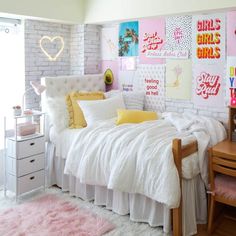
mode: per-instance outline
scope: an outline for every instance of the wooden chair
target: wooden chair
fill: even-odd
[[[215,155],[214,151],[211,148],[209,151],[209,167],[210,189],[210,205],[209,209],[208,228],[208,234],[211,234],[213,230],[213,220],[215,208],[215,203],[218,202],[232,206],[236,207],[236,158],[230,155]]]

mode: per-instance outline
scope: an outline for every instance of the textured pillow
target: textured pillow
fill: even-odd
[[[158,119],[157,113],[155,112],[146,111],[132,110],[119,109],[117,112],[118,116],[116,123],[118,125],[126,123],[140,123],[145,121],[156,120]]]
[[[136,92],[122,92],[126,108],[126,109],[135,110],[143,110],[144,106],[144,92],[138,91],[134,91]]]
[[[137,110],[143,110],[144,106],[145,93],[141,91],[123,92],[122,92],[118,90],[112,90],[110,91],[105,93],[105,97],[108,98],[109,98],[122,94],[124,99],[124,104],[125,102],[126,109]]]
[[[84,117],[83,113],[80,108],[77,102],[79,100],[95,100],[104,99],[104,93],[102,92],[72,92],[66,96],[66,101],[67,107],[69,114],[69,128],[79,128],[84,127],[87,125],[85,120]]]
[[[116,96],[114,97],[109,99],[92,101],[78,101],[79,105],[81,108],[83,112],[85,118],[88,125],[90,125],[97,121],[105,120],[113,118],[117,116],[117,109],[124,109],[125,107],[124,103],[123,98],[122,96]]]
[[[68,127],[68,124],[69,118],[66,103],[64,97],[60,97],[50,98],[50,97],[46,99],[46,109],[47,113],[49,116],[51,124],[54,126],[56,132],[58,133]]]

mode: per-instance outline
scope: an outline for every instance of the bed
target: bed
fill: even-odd
[[[58,185],[64,191],[69,191],[69,194],[89,201],[93,200],[95,205],[101,205],[121,215],[129,214],[132,221],[145,222],[152,226],[162,226],[165,233],[173,231],[173,235],[192,235],[197,233],[197,224],[206,224],[207,206],[205,186],[207,186],[207,165],[206,152],[208,145],[217,143],[226,137],[226,133],[222,125],[213,119],[187,115],[183,117],[169,113],[164,115],[164,119],[158,123],[150,122],[137,126],[133,124],[116,127],[113,120],[97,123],[93,126],[82,129],[65,129],[57,133],[48,120],[47,125],[47,179],[48,185]],[[87,91],[104,91],[105,87],[102,75],[86,75],[84,76],[44,77],[41,82],[47,86],[46,93],[42,100],[43,108],[48,98],[57,99],[63,98],[67,92],[80,90]],[[168,135],[165,131],[166,140],[165,147],[159,155],[163,160],[161,165],[165,170],[169,164],[173,168],[163,174],[161,178],[155,175],[155,168],[161,168],[155,165],[155,156],[158,151],[157,147],[163,138],[159,130],[168,130]],[[94,158],[97,149],[107,161],[101,165],[101,158]],[[141,150],[138,142],[133,142],[136,136],[143,142],[143,146],[149,148]],[[113,130],[109,140],[109,147],[101,148],[108,142],[105,138],[112,128]],[[143,156],[144,151],[148,153],[149,158],[138,161],[137,157]],[[114,146],[115,144],[123,154],[116,157]],[[136,133],[137,127],[144,132],[142,137]],[[88,144],[89,137],[93,137],[94,145]],[[132,148],[137,152],[130,152],[128,159],[126,154]],[[121,142],[115,141],[119,136],[123,136]],[[128,168],[131,164],[135,162],[135,168]],[[129,149],[124,148],[124,138]],[[148,165],[148,171],[141,167]],[[127,135],[127,130],[132,130],[131,134]],[[167,180],[157,186],[156,183]],[[185,120],[186,127],[183,127],[183,120]],[[80,159],[79,152],[83,152]],[[138,170],[138,163],[142,164]],[[98,172],[98,165],[102,166]],[[145,183],[148,178],[150,184]],[[165,157],[170,162],[165,162]],[[110,163],[116,163],[112,167]],[[128,174],[132,171],[132,177]],[[169,154],[164,155],[165,151]]]

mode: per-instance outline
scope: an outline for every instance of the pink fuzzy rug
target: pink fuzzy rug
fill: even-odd
[[[99,236],[113,229],[115,226],[108,221],[86,210],[81,209],[71,203],[53,195],[47,195],[38,199],[4,211],[0,213],[0,235],[3,236]]]

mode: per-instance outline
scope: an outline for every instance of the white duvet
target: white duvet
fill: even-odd
[[[78,177],[82,183],[105,186],[109,188],[132,193],[139,193],[165,204],[171,208],[177,207],[179,204],[180,194],[179,177],[174,163],[172,151],[172,140],[175,138],[181,138],[184,144],[188,143],[194,139],[197,139],[199,149],[198,154],[192,155],[183,161],[183,174],[185,178],[191,178],[200,173],[203,179],[207,185],[207,160],[206,155],[207,147],[223,140],[226,136],[225,130],[220,123],[210,118],[200,117],[190,114],[181,115],[170,113],[165,113],[164,119],[136,124],[128,124],[116,126],[114,120],[109,120],[97,123],[89,127],[83,129],[73,136],[73,141],[68,149],[68,154],[63,156],[66,158],[65,173]],[[63,146],[63,143],[58,140],[57,145]],[[59,152],[57,155],[61,156]]]

